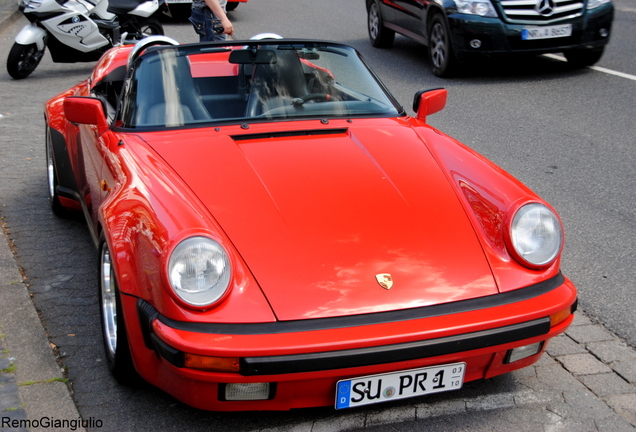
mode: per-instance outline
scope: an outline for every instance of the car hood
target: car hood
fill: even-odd
[[[255,277],[279,320],[296,320],[378,312],[418,307],[496,294],[497,288],[478,239],[452,187],[423,142],[406,122],[388,120],[356,120],[354,125],[343,122],[344,127],[312,130],[306,127],[283,134],[256,124],[248,130],[234,129],[235,135],[224,134],[219,128],[182,131],[177,135],[145,135],[145,139],[183,179],[207,207],[233,243]],[[393,286],[382,286],[389,279]]]

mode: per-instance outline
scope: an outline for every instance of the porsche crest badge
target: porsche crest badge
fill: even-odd
[[[393,284],[392,276],[387,273],[383,273],[385,274],[379,274],[375,275],[376,280],[381,287],[388,290],[392,288]]]

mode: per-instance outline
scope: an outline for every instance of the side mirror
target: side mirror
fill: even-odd
[[[99,99],[91,97],[82,97],[72,96],[64,99],[64,112],[67,120],[73,123],[92,125],[97,126],[100,135],[106,131],[109,127],[107,122],[103,105]]]
[[[416,92],[413,102],[413,110],[416,114],[416,117],[421,120],[426,121],[426,117],[442,110],[446,105],[448,93],[446,89],[440,88],[435,89],[423,90]]]

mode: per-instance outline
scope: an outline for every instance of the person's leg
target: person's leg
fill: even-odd
[[[191,12],[191,16],[189,19],[193,26],[195,31],[199,36],[199,41],[201,42],[209,40],[208,35],[207,29],[212,26],[210,22],[209,26],[206,22],[207,17],[204,10],[199,8],[192,8]]]

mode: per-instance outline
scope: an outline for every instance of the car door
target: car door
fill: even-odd
[[[430,2],[427,0],[391,0],[390,3],[393,3],[394,10],[398,12],[400,18],[394,22],[401,27],[419,37],[427,38],[427,32],[425,23],[426,11]]]
[[[93,125],[85,125],[83,124],[78,126],[77,146],[78,152],[78,186],[85,210],[87,218],[90,219],[90,227],[92,232],[96,233],[97,210],[102,199],[101,180],[101,174],[103,165],[105,146],[103,137],[99,135],[97,126]]]

